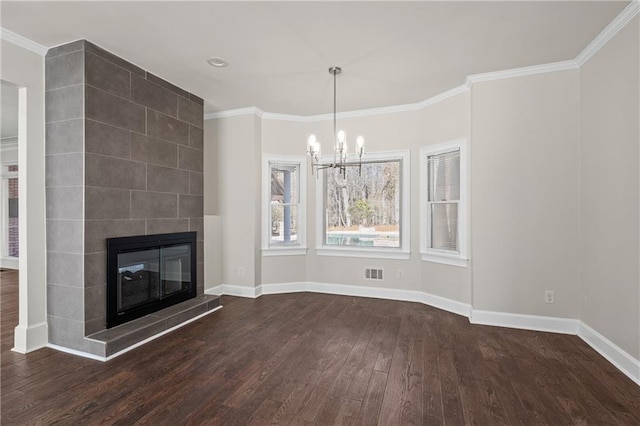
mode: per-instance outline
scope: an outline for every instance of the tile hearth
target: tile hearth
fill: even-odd
[[[108,357],[158,334],[189,321],[198,316],[213,311],[221,306],[220,297],[204,294],[199,296],[118,326],[92,334],[86,337],[104,349],[104,353],[100,356]]]

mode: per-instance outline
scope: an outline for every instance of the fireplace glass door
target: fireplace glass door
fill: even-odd
[[[175,246],[129,252],[118,254],[118,311],[124,311],[131,308],[156,301],[166,296],[180,292],[189,290],[191,285],[191,273],[190,269],[191,255],[191,247],[187,245]]]
[[[108,240],[107,315],[107,326],[111,327],[147,314],[195,296],[195,252],[196,248],[195,233],[179,233],[134,237],[114,238]]]

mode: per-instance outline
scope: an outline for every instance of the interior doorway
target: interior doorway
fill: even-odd
[[[20,250],[19,237],[20,233],[19,194],[19,158],[18,154],[19,140],[19,87],[8,82],[0,80],[1,117],[0,128],[0,235],[0,268],[7,269],[19,269],[19,254]]]
[[[0,80],[0,237],[0,292],[3,298],[2,303],[2,315],[1,348],[3,352],[13,346],[15,329],[19,324],[19,301],[22,290],[19,285],[20,234],[24,232],[25,223],[24,219],[25,212],[19,208],[20,194],[20,185],[19,172],[21,167],[19,152],[20,144],[26,142],[24,133],[26,118],[26,106],[20,104],[26,102],[25,89],[4,80]]]

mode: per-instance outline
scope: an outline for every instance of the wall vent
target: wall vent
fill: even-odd
[[[365,270],[365,279],[370,280],[383,280],[383,269],[379,269],[367,268]]]

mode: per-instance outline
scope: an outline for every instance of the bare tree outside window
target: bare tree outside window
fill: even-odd
[[[362,246],[396,248],[400,247],[400,204],[401,196],[400,186],[401,160],[370,162],[362,164],[361,172],[354,168],[348,170],[345,178],[335,169],[325,169],[325,245]]]

